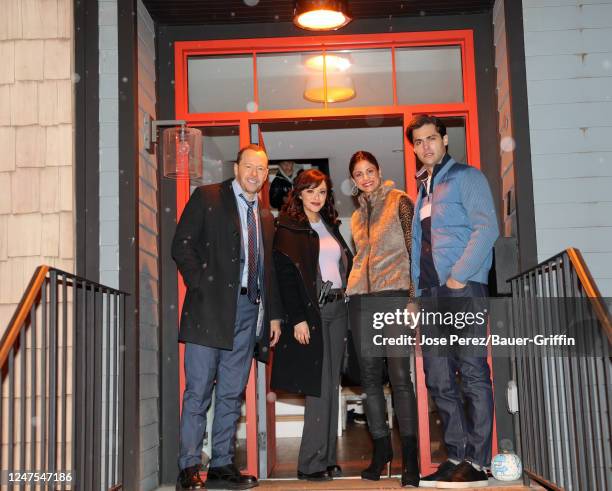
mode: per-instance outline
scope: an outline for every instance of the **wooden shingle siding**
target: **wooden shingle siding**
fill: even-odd
[[[156,155],[151,155],[143,148],[142,127],[139,132],[139,222],[140,304],[140,449],[141,454],[140,477],[140,489],[147,491],[156,488],[159,483],[159,348],[157,341],[159,336],[159,273],[158,218],[159,206],[157,160]],[[137,29],[138,33],[138,121],[142,122],[146,112],[156,119],[156,88],[155,26],[144,5],[139,0]]]

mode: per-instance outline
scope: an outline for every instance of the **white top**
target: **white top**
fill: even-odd
[[[431,180],[431,176],[429,176],[425,184],[427,191],[427,196],[423,200],[420,211],[420,220],[422,221],[426,219],[431,217],[431,196],[430,192]]]
[[[323,221],[320,219],[318,223],[309,223],[313,229],[318,234],[320,247],[319,256],[319,265],[323,282],[330,281],[333,283],[332,288],[342,288],[342,281],[339,268],[339,263],[341,259],[341,251],[340,246],[335,238],[327,229]]]

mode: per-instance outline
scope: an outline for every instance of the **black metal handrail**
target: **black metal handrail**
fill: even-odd
[[[8,424],[0,427],[0,461],[8,464],[1,478],[10,487],[28,487],[37,479],[37,488],[80,490],[120,489],[122,481],[122,459],[125,301],[126,293],[48,266],[40,266],[36,271],[0,342],[1,393],[9,395],[0,399],[0,422],[6,413]]]
[[[538,355],[534,352],[512,358],[512,376],[518,387],[519,403],[520,451],[526,473],[529,477],[552,489],[581,490],[612,489],[611,411],[610,391],[612,376],[610,315],[578,249],[567,250],[510,279],[512,291],[512,327],[514,337],[527,337],[537,333],[554,333],[560,326],[572,325],[579,339],[582,351],[561,356]],[[578,317],[581,323],[569,324]]]

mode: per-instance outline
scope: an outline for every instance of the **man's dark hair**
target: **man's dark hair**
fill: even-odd
[[[429,124],[433,124],[438,132],[442,138],[447,134],[446,127],[441,119],[431,115],[418,115],[413,118],[410,122],[406,129],[406,136],[411,144],[413,144],[413,131],[420,128],[425,125]]]
[[[237,155],[236,162],[236,164],[239,164],[244,153],[248,150],[252,150],[256,152],[262,152],[267,155],[267,153],[264,147],[257,144],[250,144],[240,149]]]

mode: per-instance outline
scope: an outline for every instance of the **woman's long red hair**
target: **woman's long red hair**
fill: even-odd
[[[324,181],[327,187],[327,194],[325,202],[320,212],[326,222],[330,224],[336,224],[338,221],[338,214],[335,205],[331,180],[326,174],[317,169],[308,169],[300,173],[293,182],[293,188],[288,197],[287,203],[282,207],[281,212],[287,214],[294,220],[300,222],[307,222],[308,219],[304,211],[302,200],[300,198],[301,192],[307,189],[312,189],[317,187]]]

